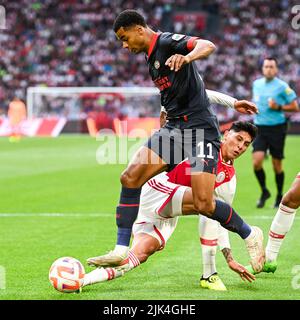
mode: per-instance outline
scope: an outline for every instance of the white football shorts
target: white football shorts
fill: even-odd
[[[140,233],[145,233],[157,239],[161,246],[162,250],[175,229],[177,223],[178,217],[170,218],[165,218],[160,216],[160,212],[165,208],[167,204],[171,204],[172,210],[179,213],[182,209],[182,204],[184,192],[188,187],[175,184],[169,182],[166,173],[161,173],[147,182],[142,188],[139,211],[138,216],[133,226],[133,235]]]

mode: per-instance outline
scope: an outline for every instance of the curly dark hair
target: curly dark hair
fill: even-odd
[[[124,28],[128,28],[136,25],[140,25],[144,27],[147,25],[143,16],[135,10],[132,10],[128,9],[123,11],[119,14],[115,20],[113,25],[113,29],[115,33],[122,27]]]

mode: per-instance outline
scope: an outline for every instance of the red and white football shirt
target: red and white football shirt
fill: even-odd
[[[232,162],[228,163],[224,162],[221,151],[220,150],[218,163],[217,168],[217,173],[215,185],[215,195],[217,199],[225,202],[231,205],[232,204],[236,189],[236,179],[235,170]],[[185,160],[176,166],[173,170],[166,174],[169,178],[168,181],[177,184],[185,186],[191,187],[191,169],[189,161]]]

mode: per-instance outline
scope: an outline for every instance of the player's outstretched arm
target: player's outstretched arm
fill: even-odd
[[[223,93],[211,90],[206,90],[206,92],[211,103],[219,104],[228,107],[232,108],[241,113],[248,114],[253,114],[258,113],[258,109],[254,103],[246,100],[237,100],[237,99]]]
[[[218,92],[213,90],[210,90],[206,89],[206,92],[209,99],[210,103],[215,104],[219,104],[228,107],[236,109],[242,109],[238,112],[250,114],[253,113],[257,113],[257,109],[255,104],[249,101],[245,100],[237,100],[237,99],[223,93]],[[167,113],[164,107],[162,105],[160,115],[160,127],[162,127],[166,124]]]
[[[207,58],[210,54],[214,52],[216,48],[214,44],[211,42],[207,40],[198,39],[193,41],[193,49],[186,55],[177,54],[173,55],[166,60],[165,65],[169,66],[170,70],[174,70],[176,72],[181,69],[182,66],[196,60],[203,59]]]
[[[222,252],[230,269],[239,274],[242,280],[245,281],[251,282],[255,280],[255,276],[248,271],[245,267],[233,259],[232,252],[230,248],[225,248],[221,250],[223,251]]]

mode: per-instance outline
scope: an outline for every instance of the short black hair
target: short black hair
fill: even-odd
[[[230,130],[232,130],[236,132],[244,131],[248,133],[251,136],[252,140],[252,141],[256,138],[258,131],[257,127],[253,124],[251,122],[245,121],[236,121],[235,123],[234,121],[229,129]]]
[[[113,27],[114,32],[116,33],[121,27],[126,28],[131,27],[136,25],[140,25],[144,27],[147,25],[143,16],[135,10],[132,10],[128,9],[123,11],[122,11],[117,17],[114,22]]]
[[[272,56],[267,56],[269,57],[265,57],[263,61],[267,60],[274,61],[275,61],[276,66],[278,66],[278,63],[276,58]]]

